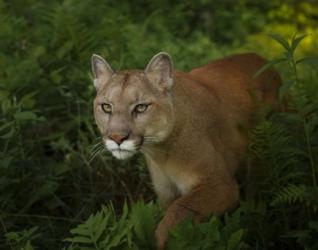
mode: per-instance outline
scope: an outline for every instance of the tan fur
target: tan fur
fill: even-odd
[[[244,158],[247,144],[247,137],[243,130],[252,127],[252,115],[261,103],[272,107],[277,101],[277,91],[280,85],[280,77],[274,70],[268,70],[255,79],[252,78],[255,72],[267,62],[256,54],[246,54],[236,55],[215,61],[207,65],[194,69],[187,73],[173,70],[169,55],[161,54],[153,59],[148,65],[146,71],[131,71],[119,72],[105,80],[98,92],[95,101],[95,118],[101,132],[105,137],[109,136],[109,130],[120,132],[129,129],[130,137],[140,144],[138,148],[145,156],[155,190],[161,204],[166,210],[165,216],[158,226],[156,232],[158,248],[162,250],[167,239],[169,230],[192,213],[196,222],[212,214],[220,214],[235,207],[239,199],[238,185],[233,175]],[[140,118],[133,120],[126,111],[130,101],[138,98],[138,93],[152,101],[151,109]],[[98,103],[105,99],[111,99],[120,108],[106,119],[101,111]],[[147,136],[157,139],[147,142]],[[118,119],[112,126],[113,119]],[[173,86],[171,82],[169,77],[173,78]]]

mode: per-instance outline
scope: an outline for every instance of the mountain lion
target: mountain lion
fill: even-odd
[[[167,53],[161,52],[153,57],[144,70],[127,70],[115,72],[103,58],[97,55],[92,55],[92,68],[95,78],[94,83],[97,93],[94,103],[94,111],[95,119],[106,146],[113,156],[119,159],[125,159],[140,151],[145,157],[156,193],[160,203],[167,211],[155,232],[158,248],[163,249],[170,229],[189,215],[193,215],[194,221],[200,221],[211,214],[221,214],[235,207],[239,200],[239,192],[234,173],[244,158],[247,146],[247,136],[244,132],[253,125],[251,117],[260,105],[275,106],[278,89],[281,83],[279,75],[272,69],[267,70],[254,79],[254,75],[267,61],[255,54],[239,54],[218,60],[188,72],[174,70],[171,58]]]

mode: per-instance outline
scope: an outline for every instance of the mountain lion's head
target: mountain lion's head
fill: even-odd
[[[94,114],[97,125],[101,133],[107,149],[118,159],[124,159],[131,156],[140,150],[146,149],[147,147],[161,142],[167,138],[172,130],[174,119],[174,115],[172,97],[173,73],[173,68],[171,58],[167,53],[161,52],[153,57],[148,64],[145,70],[131,70],[115,72],[111,69],[110,65],[101,57],[97,55],[92,55],[92,68],[95,78],[94,83],[97,93],[94,103]]]

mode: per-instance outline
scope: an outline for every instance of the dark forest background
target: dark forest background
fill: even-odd
[[[251,162],[258,162],[257,172],[247,171],[240,174],[242,195],[240,209],[219,218],[213,216],[206,223],[194,226],[187,220],[171,233],[167,249],[318,249],[318,111],[318,1],[302,0],[214,0],[180,1],[157,0],[149,1],[135,0],[131,1],[115,0],[96,1],[54,0],[50,1],[22,0],[0,0],[0,249],[154,249],[153,230],[163,214],[155,200],[155,198],[143,159],[139,155],[126,162],[116,161],[100,147],[100,139],[92,114],[92,101],[95,95],[90,68],[90,58],[93,53],[100,54],[110,62],[114,69],[143,68],[151,57],[160,50],[171,53],[176,68],[185,71],[226,55],[243,52],[256,52],[270,60],[282,76],[284,83],[280,91],[280,99],[288,95],[290,112],[276,112],[266,116],[259,113],[259,125],[249,133],[251,141],[245,169],[251,169]]]

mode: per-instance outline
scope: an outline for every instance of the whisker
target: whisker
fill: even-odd
[[[152,147],[150,148],[148,147],[143,147],[142,150],[143,152],[151,154],[154,152],[161,153],[165,153],[165,151],[156,147]],[[147,146],[152,146],[154,145],[150,144]],[[147,144],[143,144],[146,146],[148,145]]]
[[[158,140],[144,140],[144,143],[142,144],[146,145],[150,145],[150,146],[159,142]]]
[[[104,146],[103,144],[97,144],[99,145],[95,145],[90,151],[90,154],[93,155],[101,149],[105,147]]]
[[[90,151],[94,151],[94,150],[102,145],[104,145],[103,141],[99,140],[98,142],[90,146],[89,147]],[[96,142],[96,139],[95,140]]]
[[[102,154],[100,153],[104,152],[105,148],[103,147],[99,148],[98,150],[96,150],[94,154],[92,154],[88,161],[90,162],[88,163],[91,163],[93,159],[94,160],[95,159],[97,155]]]
[[[151,136],[144,136],[144,139],[157,139],[157,137]]]
[[[102,146],[102,143],[99,143],[89,146],[90,150],[94,150],[95,148],[100,146],[101,144]]]
[[[99,151],[102,147],[103,149],[104,145],[99,145],[97,146],[93,149],[92,149],[90,153],[93,154],[97,151]]]

